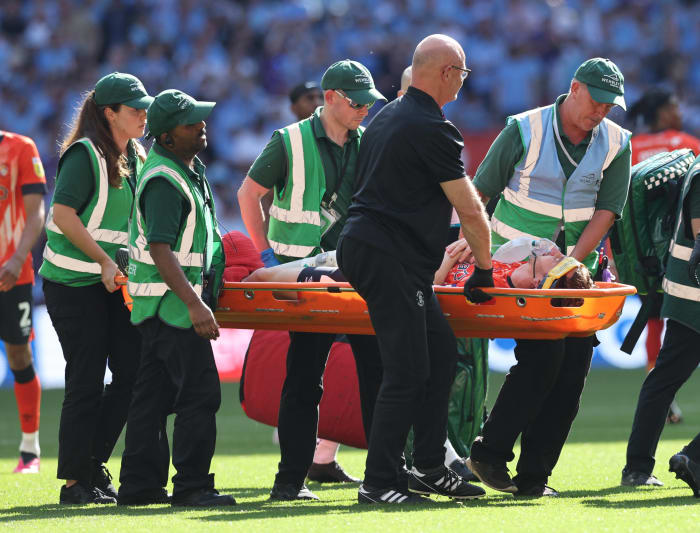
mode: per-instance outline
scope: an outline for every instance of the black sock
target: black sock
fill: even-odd
[[[21,451],[20,453],[22,461],[26,464],[35,459],[38,457],[36,454],[28,452]]]
[[[34,379],[35,375],[35,371],[32,363],[30,363],[29,366],[21,370],[17,370],[11,369],[14,375],[14,379],[16,383],[21,384],[30,382]]]

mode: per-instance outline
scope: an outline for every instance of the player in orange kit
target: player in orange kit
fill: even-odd
[[[654,88],[647,91],[628,111],[628,115],[638,123],[642,123],[646,128],[647,132],[634,135],[631,140],[632,146],[632,164],[634,165],[658,153],[684,148],[691,148],[695,155],[700,155],[700,139],[681,131],[682,125],[682,119],[677,98],[672,92],[661,88]],[[652,297],[657,300],[651,311],[647,326],[646,350],[647,354],[647,370],[649,371],[654,367],[661,345],[661,339],[664,323],[659,316],[661,301],[660,295]],[[668,418],[669,423],[676,423],[681,421],[681,412],[674,399]]]
[[[35,144],[30,138],[0,130],[0,334],[15,381],[14,387],[18,408],[22,434],[22,440],[19,448],[20,458],[14,473],[38,473],[40,450],[38,437],[41,387],[33,366],[30,342],[32,335],[32,288],[34,276],[30,251],[43,227],[44,219],[44,208],[43,197],[46,191],[44,170]]]

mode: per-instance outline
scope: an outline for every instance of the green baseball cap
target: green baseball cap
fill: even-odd
[[[216,102],[198,101],[180,90],[168,89],[158,94],[148,109],[147,114],[147,123],[150,136],[155,137],[171,130],[179,125],[195,124],[207,118],[216,104]]]
[[[358,62],[347,59],[333,64],[327,69],[322,78],[321,83],[322,89],[327,90],[341,89],[350,99],[357,103],[362,105],[371,104],[378,100],[386,100],[386,98],[376,89],[371,75],[368,69]]]
[[[626,105],[624,99],[624,78],[618,67],[610,60],[606,58],[596,57],[588,60],[579,66],[575,73],[574,78],[586,84],[592,99],[599,103],[607,103],[619,105],[622,109],[626,110]]]
[[[139,79],[132,75],[118,72],[114,72],[101,78],[97,83],[95,87],[95,101],[99,106],[103,106],[117,104],[121,104],[138,109],[144,109],[148,108],[154,98],[149,96],[142,83]]]

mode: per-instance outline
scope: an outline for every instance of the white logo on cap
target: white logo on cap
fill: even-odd
[[[188,108],[190,106],[190,102],[189,101],[184,95],[178,94],[179,95],[174,95],[174,98],[177,102],[177,106],[180,110],[184,110]]]
[[[611,85],[612,87],[619,88],[620,86],[620,81],[619,77],[615,74],[607,74],[602,77],[601,81],[604,83]]]
[[[362,74],[358,74],[356,75],[355,76],[355,82],[357,83],[370,84],[370,80],[369,79],[366,75]]]

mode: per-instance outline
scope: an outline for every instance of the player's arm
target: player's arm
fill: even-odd
[[[45,213],[43,199],[43,194],[30,193],[23,195],[23,199],[25,212],[25,225],[15,252],[6,263],[0,266],[0,291],[6,291],[13,288],[20,274],[27,257],[38,237],[43,227]]]
[[[94,261],[101,266],[101,279],[106,288],[109,292],[113,292],[118,288],[113,280],[119,270],[115,262],[97,243],[92,237],[78,216],[75,208],[58,203],[54,203],[53,208],[53,219],[55,223],[70,242]]]

